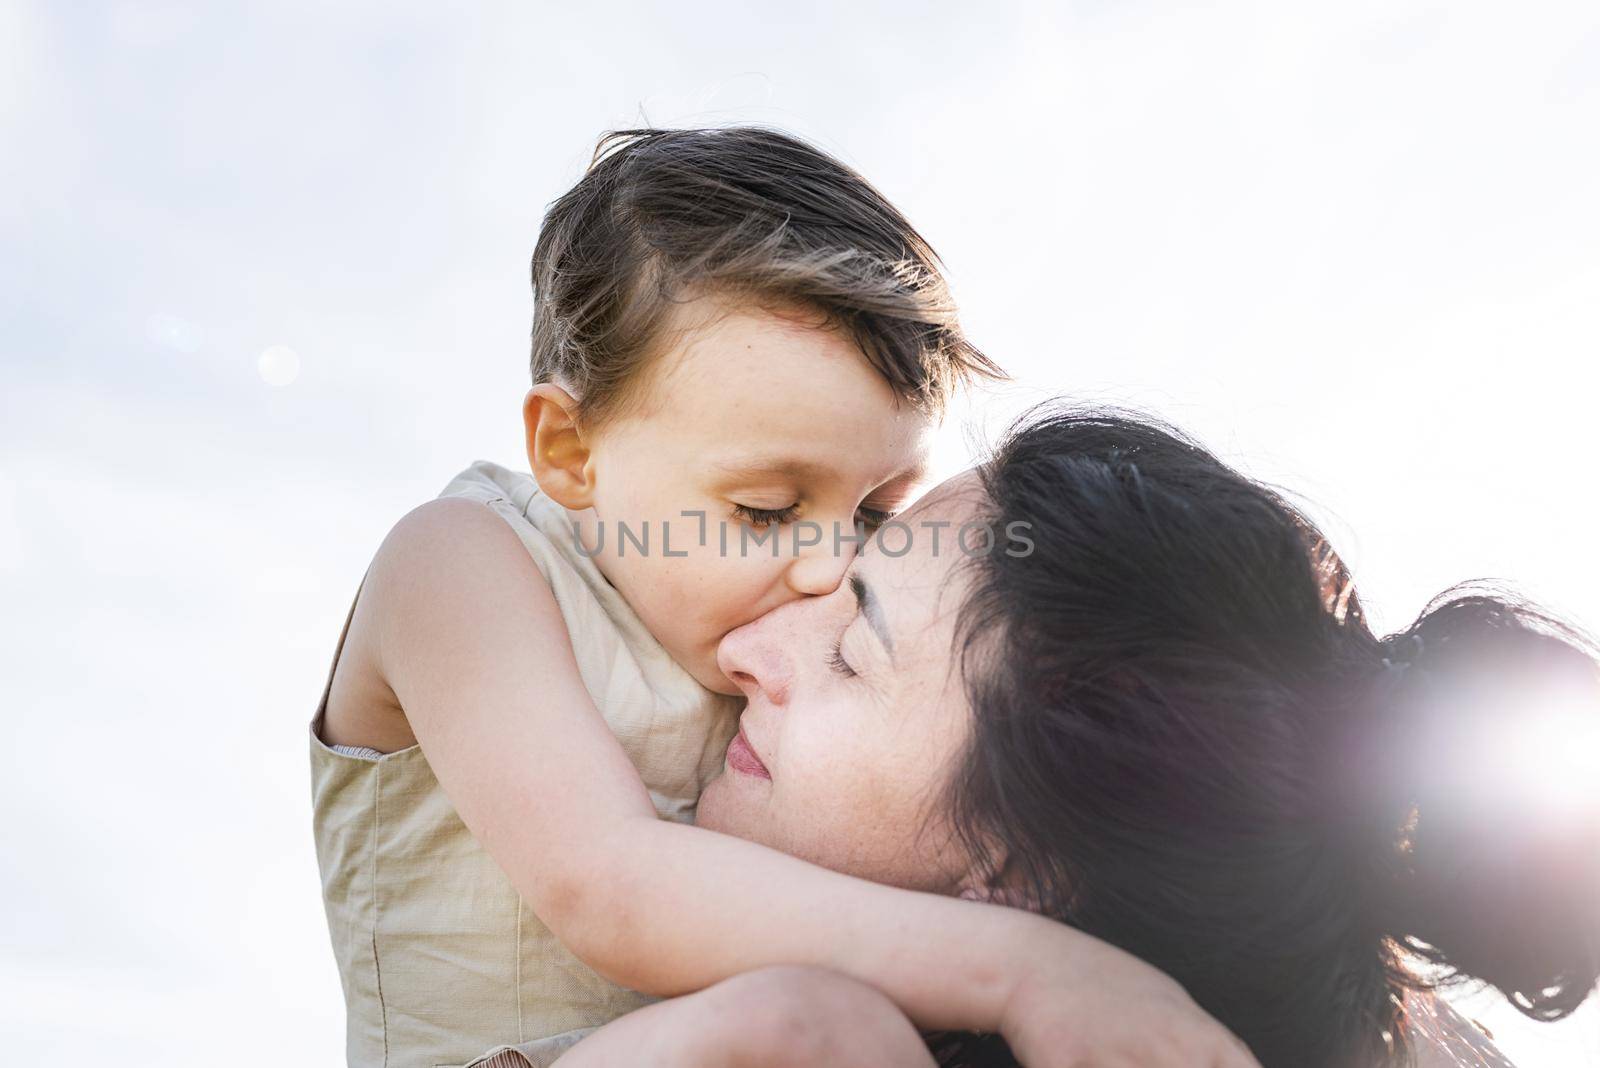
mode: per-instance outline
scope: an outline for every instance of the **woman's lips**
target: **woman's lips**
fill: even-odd
[[[755,753],[741,728],[729,745],[726,754],[726,760],[729,767],[745,774],[771,780],[770,772]]]

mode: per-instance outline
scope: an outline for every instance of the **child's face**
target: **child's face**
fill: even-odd
[[[595,560],[664,647],[706,687],[723,693],[738,693],[717,665],[717,647],[724,635],[790,600],[833,592],[854,556],[858,520],[871,528],[909,501],[924,473],[933,419],[900,400],[845,333],[817,326],[815,315],[777,313],[703,299],[681,306],[668,348],[647,371],[635,403],[588,439],[594,507],[575,514],[587,551],[604,542]],[[648,553],[620,534],[622,525],[639,541],[648,524]]]

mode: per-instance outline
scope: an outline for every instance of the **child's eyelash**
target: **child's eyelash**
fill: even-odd
[[[855,677],[857,673],[844,659],[842,655],[842,635],[841,638],[835,641],[832,647],[828,662],[831,668],[846,677]]]
[[[762,509],[735,503],[732,507],[736,518],[741,518],[758,527],[764,527],[775,523],[782,524],[792,522],[798,514],[800,505],[796,504],[777,509]]]
[[[763,527],[773,524],[786,524],[794,521],[799,511],[798,503],[778,509],[766,509],[734,503],[732,508],[736,518],[740,518],[758,527]],[[870,529],[879,528],[894,518],[896,513],[891,511],[862,507],[857,509],[857,515],[862,524]]]

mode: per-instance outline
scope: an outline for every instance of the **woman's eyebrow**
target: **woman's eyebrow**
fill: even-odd
[[[852,572],[849,577],[849,585],[855,597],[860,614],[866,618],[870,628],[880,641],[893,664],[894,660],[894,647],[882,611],[882,606],[872,589],[857,572]]]

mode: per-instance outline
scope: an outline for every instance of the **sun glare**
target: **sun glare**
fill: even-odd
[[[1593,700],[1569,696],[1540,706],[1532,715],[1517,718],[1499,740],[1504,770],[1514,780],[1539,811],[1552,818],[1580,817],[1600,809],[1600,709]]]

